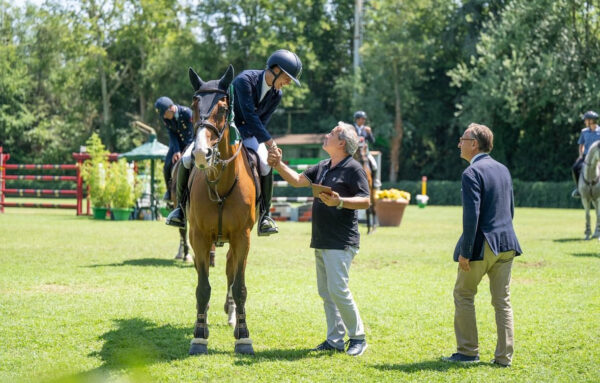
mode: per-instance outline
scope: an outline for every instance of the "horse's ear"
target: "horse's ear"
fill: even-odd
[[[234,73],[234,69],[232,65],[230,64],[224,75],[222,77],[219,82],[219,88],[223,90],[227,90],[233,79]]]
[[[204,83],[198,74],[190,67],[189,70],[189,75],[190,81],[195,91],[198,91],[203,84]]]

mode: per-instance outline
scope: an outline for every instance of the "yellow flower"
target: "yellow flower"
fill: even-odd
[[[389,200],[403,200],[410,201],[411,195],[407,192],[393,188],[391,189],[386,189],[378,191],[377,192],[375,197],[376,199]]]

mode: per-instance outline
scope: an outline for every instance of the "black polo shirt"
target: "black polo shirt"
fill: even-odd
[[[357,210],[343,208],[339,209],[325,205],[319,198],[315,198],[312,208],[312,228],[311,247],[318,249],[344,249],[350,246],[359,247],[360,237],[358,229],[358,214]],[[329,186],[342,197],[369,197],[369,187],[365,172],[360,164],[349,155],[334,167],[330,169],[331,159],[323,160],[303,173],[310,182]]]

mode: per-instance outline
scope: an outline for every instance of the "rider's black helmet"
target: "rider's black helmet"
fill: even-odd
[[[277,66],[284,72],[298,85],[300,85],[299,79],[302,69],[302,64],[298,56],[292,52],[282,49],[276,51],[268,58],[267,63],[267,68],[270,69]]]
[[[585,112],[583,116],[583,120],[588,119],[594,120],[594,121],[598,120],[599,116],[596,112],[590,110],[590,111]]]
[[[163,96],[159,98],[158,98],[155,103],[155,107],[158,112],[159,113],[161,118],[163,117],[165,112],[174,104],[172,100],[169,97]]]
[[[362,111],[358,111],[354,113],[354,118],[355,120],[359,118],[367,118],[367,116],[366,112]]]

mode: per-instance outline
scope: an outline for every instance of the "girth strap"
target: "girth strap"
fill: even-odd
[[[216,241],[214,246],[221,247],[225,244],[222,240],[223,233],[222,232],[222,223],[223,209],[224,203],[227,198],[232,192],[238,181],[238,177],[236,176],[234,181],[231,187],[228,192],[217,201],[218,211],[218,232]]]

